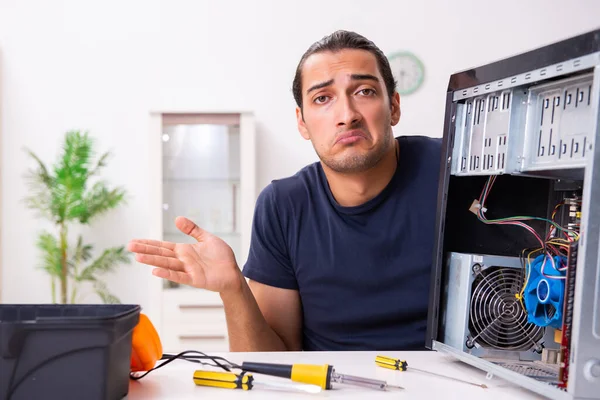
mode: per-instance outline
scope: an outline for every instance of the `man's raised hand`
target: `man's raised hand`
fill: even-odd
[[[174,224],[181,232],[195,239],[197,243],[177,243],[146,239],[140,239],[132,240],[128,246],[128,250],[136,254],[136,261],[155,267],[152,272],[155,276],[178,283],[222,293],[240,289],[242,276],[235,259],[232,249],[221,239],[203,230],[192,221],[184,217],[177,217]]]

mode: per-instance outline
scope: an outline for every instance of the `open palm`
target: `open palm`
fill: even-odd
[[[194,244],[169,242],[144,239],[132,240],[127,247],[129,251],[136,253],[136,261],[156,267],[152,272],[155,276],[179,283],[218,292],[223,292],[235,288],[239,283],[240,272],[236,263],[234,254],[230,246],[221,239],[201,229],[192,221],[183,217],[178,217],[175,221],[176,227],[183,233],[192,237],[198,241]]]

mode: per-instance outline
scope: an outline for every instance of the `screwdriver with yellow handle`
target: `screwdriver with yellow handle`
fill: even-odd
[[[232,389],[252,390],[254,378],[251,374],[237,374],[230,372],[221,372],[213,371],[195,370],[193,377],[194,383],[199,386],[208,386]]]
[[[404,360],[383,356],[377,356],[375,360],[376,365],[385,368],[401,371],[406,371],[408,367],[408,363]],[[479,384],[448,376],[439,374],[432,372],[419,369],[411,367],[410,369],[416,371],[456,381],[484,388],[488,387],[484,384]]]
[[[250,390],[256,387],[278,388],[285,389],[295,389],[311,393],[317,393],[321,391],[321,388],[315,385],[291,385],[286,383],[268,382],[257,382],[252,375],[244,372],[239,374],[231,372],[226,372],[202,370],[195,370],[193,377],[194,383],[198,386],[206,386],[229,389],[233,389]]]
[[[327,390],[332,389],[332,384],[337,383],[353,385],[371,388],[379,390],[386,390],[390,388],[404,389],[402,387],[389,385],[384,381],[344,374],[337,373],[332,365],[294,364],[280,364],[249,362],[243,362],[240,367],[244,371],[273,376],[291,379],[292,381],[309,384],[316,385],[323,389]]]

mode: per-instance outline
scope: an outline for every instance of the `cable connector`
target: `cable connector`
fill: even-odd
[[[481,208],[481,204],[480,204],[478,199],[474,199],[469,209],[469,211],[475,214],[476,215],[478,215],[480,209],[482,209],[483,212],[485,212],[488,210],[485,207]]]

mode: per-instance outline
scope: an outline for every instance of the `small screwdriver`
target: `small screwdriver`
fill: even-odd
[[[250,390],[255,387],[278,388],[290,390],[291,389],[299,390],[311,393],[317,393],[321,391],[321,388],[315,385],[297,385],[285,384],[274,382],[257,382],[251,374],[244,373],[238,374],[231,372],[210,371],[202,370],[195,370],[193,377],[194,383],[199,386],[207,386],[220,388]]]
[[[403,389],[402,387],[389,385],[384,381],[336,373],[333,366],[326,364],[322,365],[302,364],[280,364],[249,362],[243,362],[240,367],[244,371],[274,376],[291,379],[292,381],[316,385],[326,390],[332,389],[332,382],[366,387],[384,391],[388,388],[394,388]]]
[[[237,374],[230,372],[219,372],[213,371],[195,370],[193,377],[194,383],[199,386],[208,386],[232,389],[236,389],[251,390],[253,387],[253,383],[254,379],[252,374]]]
[[[389,357],[381,356],[377,356],[375,362],[379,366],[385,368],[402,371],[406,371],[408,366],[407,361]],[[463,380],[461,379],[439,374],[432,372],[411,367],[410,369],[416,371],[424,373],[433,375],[439,377],[449,379],[460,382],[484,388],[488,387],[484,384],[480,384]]]

